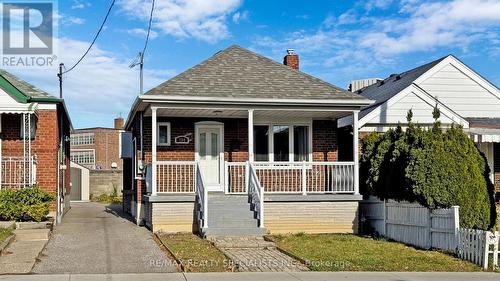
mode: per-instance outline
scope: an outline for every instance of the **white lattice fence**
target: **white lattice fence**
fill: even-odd
[[[488,231],[471,229],[460,229],[457,248],[457,255],[462,259],[472,262],[481,266],[485,269],[488,269],[489,257],[491,253],[493,258],[492,261],[494,267],[498,267],[499,243],[499,232],[492,233]]]

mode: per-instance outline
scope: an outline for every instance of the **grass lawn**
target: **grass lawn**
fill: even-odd
[[[122,197],[118,196],[117,196],[102,194],[103,195],[95,196],[91,196],[90,201],[99,203],[114,204],[121,204],[122,202]]]
[[[471,263],[463,261],[452,256],[441,252],[420,250],[398,243],[352,235],[330,234],[309,235],[305,234],[297,234],[293,235],[277,235],[271,237],[280,247],[297,256],[310,262],[311,269],[317,271],[480,271],[479,267]]]
[[[0,243],[1,243],[12,234],[12,229],[10,228],[0,228]]]
[[[159,234],[158,236],[161,240],[175,255],[182,263],[184,265],[185,271],[194,272],[220,272],[231,271],[226,258],[221,252],[208,241],[201,238],[193,234],[189,234]]]

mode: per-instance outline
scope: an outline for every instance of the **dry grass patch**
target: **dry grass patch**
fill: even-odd
[[[479,267],[471,263],[464,261],[442,252],[421,250],[399,243],[352,235],[332,234],[320,234],[314,235],[297,234],[293,235],[282,235],[272,236],[273,240],[283,249],[309,262],[311,270],[318,271],[448,271],[452,272],[461,271],[480,271]]]
[[[208,241],[190,233],[183,233],[181,234],[158,234],[158,236],[162,242],[181,262],[186,272],[219,272],[232,271],[230,263],[222,252],[221,252]]]

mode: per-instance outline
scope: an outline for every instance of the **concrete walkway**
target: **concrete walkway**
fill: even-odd
[[[423,280],[428,281],[469,281],[473,280],[490,281],[498,281],[500,276],[498,273],[407,273],[389,272],[288,272],[264,272],[260,273],[252,272],[246,272],[244,273],[180,273],[158,274],[122,274],[100,275],[28,275],[6,276],[0,276],[0,280],[27,281],[76,281],[80,280],[107,281],[145,280],[156,281],[217,281],[249,281],[253,280],[266,281],[298,280],[321,281],[333,281],[337,280],[348,281],[419,281]]]
[[[209,239],[214,243],[214,245],[222,251],[237,267],[239,272],[293,272],[308,271],[309,269],[298,261],[291,257],[279,251],[274,242],[266,241],[261,237],[257,236],[239,236],[237,237],[213,237]]]
[[[95,203],[72,203],[72,208],[64,217],[62,223],[55,227],[51,239],[42,253],[40,261],[34,266],[33,273],[48,274],[60,274],[67,273],[74,274],[97,273],[147,273],[172,272],[176,271],[174,264],[160,249],[154,240],[151,232],[143,227],[139,227],[130,221],[128,216],[122,213],[120,205],[107,205]]]

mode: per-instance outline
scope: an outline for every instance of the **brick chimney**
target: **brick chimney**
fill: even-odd
[[[294,69],[299,70],[299,56],[296,54],[295,53],[293,49],[287,49],[287,55],[284,57],[283,64],[288,66]]]
[[[121,117],[119,117],[114,119],[114,129],[122,129],[124,123],[124,119]]]

